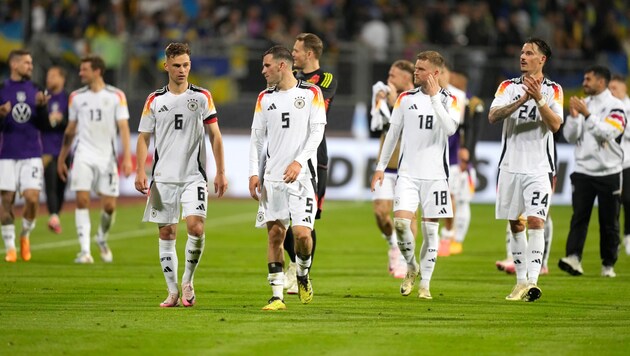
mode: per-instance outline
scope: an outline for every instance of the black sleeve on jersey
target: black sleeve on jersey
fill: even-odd
[[[320,88],[322,92],[323,96],[325,100],[332,99],[335,95],[338,83],[336,78],[333,74],[328,72],[324,72],[325,75],[322,76],[317,84]],[[325,74],[329,74],[333,78],[328,80],[326,79],[327,75]],[[323,84],[327,86],[323,86]]]

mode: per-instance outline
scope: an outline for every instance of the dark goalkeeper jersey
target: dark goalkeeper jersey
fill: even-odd
[[[301,71],[295,71],[295,78],[317,85],[322,91],[326,109],[326,114],[328,114],[331,104],[332,104],[337,87],[337,81],[332,73],[326,72],[320,68],[315,71],[310,73],[305,73]],[[328,159],[326,141],[325,134],[318,148],[317,157],[318,167],[321,168],[327,169],[328,165]]]

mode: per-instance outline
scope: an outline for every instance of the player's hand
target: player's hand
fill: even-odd
[[[57,166],[57,171],[59,178],[64,182],[68,181],[67,180],[68,172],[68,168],[65,162],[65,159],[58,159]]]
[[[536,79],[528,75],[524,76],[524,88],[528,95],[536,101],[538,101],[542,99],[541,87],[542,80],[540,79]]]
[[[43,106],[47,105],[49,100],[51,97],[48,93],[47,89],[46,91],[42,92],[43,91],[37,92],[36,97],[36,106]]]
[[[435,95],[439,92],[440,87],[438,82],[436,78],[431,74],[429,74],[426,84],[426,91],[427,95],[431,96],[431,97]]]
[[[296,161],[293,161],[285,170],[283,178],[285,183],[290,183],[294,182],[297,178],[300,172],[302,167],[300,163]]]
[[[121,164],[121,168],[122,172],[125,177],[129,177],[131,174],[133,169],[133,165],[130,157],[125,159],[124,158]]]
[[[249,179],[249,186],[250,196],[257,201],[259,200],[259,196],[261,191],[260,181],[258,176],[251,176]]]
[[[8,115],[12,108],[11,102],[9,101],[7,101],[7,102],[1,105],[0,106],[0,117],[5,117]]]
[[[572,96],[570,99],[569,105],[571,116],[576,117],[580,114],[581,114],[585,117],[589,116],[590,114],[584,101],[580,98],[576,96]]]
[[[220,198],[224,195],[227,190],[228,186],[228,182],[225,173],[221,172],[222,173],[218,173],[215,175],[214,184],[214,188],[215,192],[218,196]]]
[[[371,191],[374,192],[376,187],[376,184],[379,184],[379,186],[382,186],[383,181],[384,177],[384,172],[382,171],[377,171],[379,170],[375,171],[371,182]]]
[[[139,170],[136,172],[135,185],[135,189],[141,193],[147,195],[149,190],[146,173],[144,170]]]

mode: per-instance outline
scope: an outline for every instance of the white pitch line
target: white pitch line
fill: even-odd
[[[252,228],[254,225],[255,217],[255,213],[244,213],[221,218],[216,218],[206,221],[205,227],[217,227],[230,225],[243,222],[250,219],[252,223]],[[152,233],[157,234],[157,228],[154,224],[151,228],[145,228],[136,230],[114,233],[109,235],[108,241],[112,241],[123,240],[145,236]],[[31,245],[31,250],[41,250],[52,249],[76,245],[78,243],[76,238],[68,240],[64,240],[39,244],[35,244]]]

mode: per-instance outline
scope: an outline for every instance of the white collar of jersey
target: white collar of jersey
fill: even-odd
[[[592,96],[593,101],[594,100],[601,101],[607,100],[609,96],[612,96],[612,94],[609,89],[605,88],[607,89],[604,90],[600,93]]]

